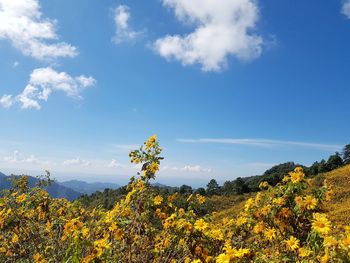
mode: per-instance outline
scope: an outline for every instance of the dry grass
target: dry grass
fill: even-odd
[[[329,183],[334,192],[334,195],[328,206],[326,207],[331,219],[335,224],[348,225],[350,221],[350,164],[341,168],[335,170],[328,173],[324,174],[324,177]]]
[[[243,208],[244,205],[246,200],[251,197],[255,196],[255,192],[254,194],[249,194],[234,196],[236,195],[230,196],[214,196],[209,199],[212,203],[214,208],[213,217],[213,221],[218,223],[221,224],[221,220],[224,218],[235,218]]]
[[[323,179],[327,179],[334,192],[334,195],[331,201],[325,207],[330,217],[331,221],[337,225],[349,225],[350,219],[350,165],[348,165],[324,174],[319,175],[314,178],[316,182],[315,185],[323,183]],[[213,219],[219,223],[224,218],[235,218],[242,209],[246,200],[250,197],[255,196],[255,194],[246,194],[248,195],[236,196],[214,196],[209,199],[214,205]]]

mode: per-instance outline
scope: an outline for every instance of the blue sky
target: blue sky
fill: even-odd
[[[129,164],[128,151],[141,144],[150,135],[157,134],[164,149],[165,160],[158,178],[159,182],[173,185],[188,184],[195,186],[204,185],[213,177],[220,182],[242,176],[260,174],[273,165],[289,160],[308,165],[332,154],[350,141],[350,109],[348,101],[350,96],[350,1],[311,1],[195,0],[190,2],[183,0],[130,1],[0,0],[0,116],[2,124],[0,131],[0,170],[6,173],[24,173],[37,174],[48,168],[57,180],[77,179],[125,183],[137,169]]]

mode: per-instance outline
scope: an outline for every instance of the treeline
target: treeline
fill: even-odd
[[[309,167],[304,166],[293,162],[288,162],[274,166],[271,168],[265,171],[263,175],[259,175],[241,178],[241,177],[231,181],[227,181],[220,185],[218,183],[215,179],[211,179],[205,188],[201,187],[201,188],[194,189],[190,186],[185,184],[179,187],[173,187],[162,185],[152,185],[153,191],[163,196],[168,196],[177,193],[183,197],[183,201],[181,198],[179,200],[184,202],[187,197],[192,194],[198,194],[205,196],[241,195],[247,193],[260,191],[259,184],[264,181],[266,181],[273,186],[280,182],[286,174],[292,171],[297,167],[303,167],[306,175],[307,176],[311,177],[320,173],[323,173],[331,171],[344,165],[350,164],[350,143],[344,147],[344,148],[341,154],[337,152],[329,157],[327,160],[322,160],[314,163]],[[76,201],[87,207],[102,207],[106,209],[111,209],[117,201],[124,197],[127,193],[126,185],[115,190],[107,189],[101,192],[99,191],[90,195],[84,195]],[[206,206],[205,210],[210,208]]]
[[[289,162],[277,165],[268,170],[262,175],[247,177],[243,178],[239,177],[237,179],[230,181],[226,181],[221,187],[214,178],[208,183],[206,189],[202,188],[195,190],[206,196],[219,195],[238,195],[246,193],[255,192],[259,191],[259,184],[264,181],[266,181],[273,186],[280,182],[286,174],[292,171],[297,167],[303,167],[306,176],[314,176],[318,174],[328,172],[348,164],[350,164],[350,143],[344,147],[344,148],[341,154],[337,152],[329,157],[327,160],[322,159],[321,161],[313,163],[310,167],[307,167],[293,162]]]

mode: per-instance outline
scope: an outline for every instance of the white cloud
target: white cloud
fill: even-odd
[[[47,101],[51,93],[55,91],[63,91],[66,95],[71,97],[80,99],[82,98],[80,94],[84,89],[93,85],[97,82],[92,76],[88,77],[82,75],[77,77],[73,77],[68,74],[64,72],[58,72],[51,68],[47,67],[48,68],[40,68],[36,69],[31,73],[29,82],[22,92],[16,97],[16,101],[22,103],[21,108],[26,109],[40,109],[41,107],[39,103],[39,100]],[[4,95],[0,102],[3,106],[7,105],[8,107],[12,106],[12,95]],[[3,98],[4,104],[2,101]]]
[[[350,19],[350,0],[345,0],[343,3],[341,12],[348,18]]]
[[[116,31],[115,35],[113,39],[115,43],[119,44],[120,43],[134,40],[139,37],[145,32],[143,31],[135,31],[130,27],[129,23],[131,15],[130,13],[130,9],[128,6],[124,5],[120,5],[114,9],[114,19],[116,30]]]
[[[201,172],[210,173],[212,170],[208,168],[204,168],[199,165],[186,165],[182,167],[181,167],[172,166],[174,167],[164,166],[162,170],[171,170],[175,171],[190,172],[197,172],[195,173]]]
[[[246,61],[259,57],[262,51],[262,45],[263,41],[261,37],[253,33],[255,29],[259,14],[258,7],[255,0],[162,0],[164,5],[173,9],[178,20],[195,26],[194,31],[186,35],[168,35],[157,40],[154,44],[156,51],[163,57],[167,59],[174,59],[179,61],[184,65],[200,64],[203,71],[218,71],[225,67],[229,56],[234,56],[240,60]]]
[[[20,50],[24,54],[39,59],[50,59],[60,57],[73,57],[77,55],[76,47],[73,46],[64,42],[51,43],[59,38],[56,33],[56,22],[42,17],[42,14],[40,10],[40,5],[38,0],[0,0],[0,39],[6,39],[10,40],[14,47]]]
[[[13,100],[12,95],[6,95],[6,94],[2,96],[0,100],[0,103],[2,107],[7,108],[11,107],[13,104]]]
[[[112,159],[110,163],[109,163],[107,167],[110,168],[116,168],[121,167],[121,164],[119,163],[114,159]]]
[[[22,163],[27,163],[31,164],[35,163],[39,163],[39,161],[34,155],[30,155],[29,157],[20,158],[20,154],[18,150],[14,151],[13,155],[5,157],[4,156],[4,161],[10,163],[17,163],[15,164]]]
[[[262,147],[290,146],[294,146],[308,148],[312,148],[320,150],[333,151],[338,151],[342,149],[341,145],[330,144],[312,143],[308,142],[290,141],[277,140],[263,139],[243,139],[221,138],[202,138],[200,139],[177,139],[178,142],[189,143],[210,143],[225,144],[242,145]]]
[[[63,163],[63,165],[68,166],[81,166],[86,167],[91,165],[91,162],[84,160],[79,157],[71,159],[68,160],[65,160]]]

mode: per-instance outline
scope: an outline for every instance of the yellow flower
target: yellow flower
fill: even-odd
[[[16,198],[17,203],[21,203],[25,201],[26,199],[26,195],[24,194],[22,194]]]
[[[264,181],[259,184],[259,188],[262,189],[268,188],[269,185],[267,181]]]
[[[200,231],[204,231],[208,226],[208,224],[202,219],[200,219],[196,221],[194,225],[195,229]]]
[[[264,231],[264,235],[267,239],[271,241],[276,238],[276,230],[272,228],[269,228]]]
[[[304,257],[309,257],[307,256],[311,255],[312,251],[306,248],[300,247],[298,251],[299,256],[303,258]]]
[[[336,246],[338,242],[337,241],[334,237],[330,236],[326,236],[324,239],[323,243],[325,247],[329,247]]]
[[[283,177],[282,182],[286,182],[290,181],[291,178],[288,176],[284,176],[284,179]]]
[[[123,238],[124,234],[123,230],[122,229],[118,229],[114,231],[114,238],[117,240],[121,240]]]
[[[212,238],[216,239],[217,240],[223,240],[224,238],[224,236],[221,229],[214,229],[216,230],[212,230],[211,233]]]
[[[81,231],[81,232],[83,236],[83,237],[87,237],[89,234],[89,229],[88,228],[84,226]]]
[[[100,239],[95,241],[94,242],[94,246],[97,251],[97,257],[100,257],[103,253],[104,249],[106,249],[110,248],[110,244],[107,241],[107,239]]]
[[[318,213],[314,213],[313,215],[312,228],[313,231],[322,235],[328,234],[330,232],[331,228],[331,224],[329,220],[327,218],[325,214]]]
[[[326,201],[330,201],[332,199],[333,195],[333,191],[332,190],[328,190],[325,194],[325,199]]]
[[[285,241],[287,246],[289,250],[293,251],[298,249],[299,247],[299,245],[300,241],[296,238],[293,236],[292,236],[286,241]]]
[[[295,203],[300,207],[303,205],[303,201],[302,197],[298,196],[297,195],[294,199]]]
[[[247,219],[248,218],[244,217],[241,216],[237,218],[236,223],[237,226],[240,226],[246,223],[247,223]]]
[[[11,240],[12,243],[15,244],[19,241],[19,239],[18,235],[14,233]]]
[[[246,249],[241,248],[237,250],[236,250],[234,254],[234,256],[238,258],[242,258],[250,253],[250,250],[245,248]]]
[[[295,169],[295,170],[289,173],[290,177],[292,183],[297,183],[301,181],[304,177],[304,173],[302,168],[298,167],[296,168]]]
[[[317,204],[317,199],[310,195],[307,195],[304,199],[303,204],[303,208],[304,206],[307,210],[311,210],[316,208]]]
[[[185,210],[182,208],[181,207],[178,211],[179,216],[181,216],[185,215]]]
[[[348,249],[350,254],[350,234],[346,234],[348,235],[343,239],[342,238],[341,243],[342,247],[346,249],[347,251]]]
[[[225,253],[220,254],[216,259],[216,262],[219,263],[230,263],[231,259],[231,257]]]
[[[199,194],[197,194],[196,197],[199,204],[203,204],[206,200],[205,197]]]
[[[155,174],[159,169],[159,164],[155,162],[152,162],[148,167],[148,171],[153,174]]]
[[[155,205],[160,205],[162,203],[163,199],[160,195],[157,195],[154,199],[153,201]]]
[[[325,255],[321,257],[318,257],[320,263],[328,263],[330,259],[329,253],[327,249],[325,252]]]
[[[52,223],[49,221],[47,221],[46,225],[46,229],[49,233],[51,231],[52,227]]]
[[[35,263],[45,263],[47,262],[43,256],[39,253],[35,253],[37,254],[33,255],[33,259]]]
[[[247,212],[252,208],[255,202],[253,198],[249,198],[246,202],[244,206],[244,210]]]
[[[258,223],[254,226],[253,231],[253,233],[258,234],[262,233],[264,231],[265,227],[265,223],[262,221]]]
[[[268,213],[271,211],[271,205],[267,204],[269,205],[265,205],[265,206],[261,208],[261,214],[265,216],[269,214]]]
[[[290,218],[288,217],[292,216],[292,214],[291,210],[286,207],[283,207],[280,212],[280,215],[285,218]]]
[[[157,135],[154,135],[150,136],[148,140],[147,141],[146,143],[145,141],[146,149],[146,150],[150,150],[154,145],[157,139]]]
[[[284,205],[285,201],[286,200],[282,197],[277,198],[273,199],[273,204],[279,205],[280,206]]]

